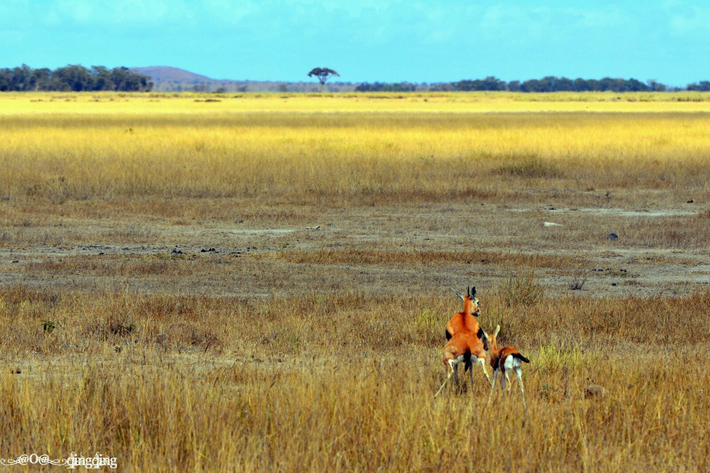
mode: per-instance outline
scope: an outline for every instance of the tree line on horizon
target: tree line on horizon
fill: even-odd
[[[659,92],[680,90],[695,91],[710,91],[710,81],[705,81],[689,84],[683,89],[671,87],[653,80],[646,81],[645,83],[633,78],[629,79],[618,78],[586,79],[578,78],[573,80],[565,77],[548,76],[541,79],[532,79],[521,82],[517,80],[506,82],[490,75],[484,79],[464,80],[449,83],[419,84],[406,82],[394,83],[375,82],[371,83],[361,83],[354,90],[358,92],[401,92],[424,91],[502,91],[535,93],[556,92],[602,92],[606,91],[619,92]]]
[[[541,79],[533,79],[522,81],[515,80],[506,82],[493,76],[489,76],[484,79],[465,80],[443,83],[415,83],[407,82],[389,83],[385,82],[361,83],[354,87],[355,92],[404,92],[427,91],[504,91],[529,93],[562,92],[657,92],[683,90],[688,91],[710,91],[710,81],[702,81],[689,84],[683,88],[672,87],[653,80],[642,82],[634,78],[628,79],[607,77],[600,79],[571,79],[564,77],[547,76]],[[109,69],[103,66],[94,66],[87,68],[80,65],[69,65],[52,70],[46,68],[34,69],[24,64],[20,67],[0,69],[0,92],[11,91],[63,91],[67,92],[96,91],[151,91],[154,85],[149,76],[143,75],[124,67]],[[290,91],[288,84],[284,83],[279,91]],[[209,92],[209,87],[205,85],[203,90],[194,90]]]
[[[127,92],[142,91],[151,91],[153,84],[149,77],[132,71],[125,67],[118,67],[111,69],[101,66],[93,66],[89,69],[79,65],[69,65],[52,70],[46,68],[34,69],[24,64],[20,67],[0,69],[0,91],[16,91],[20,92],[31,91],[63,91],[68,92],[97,91],[123,91]]]

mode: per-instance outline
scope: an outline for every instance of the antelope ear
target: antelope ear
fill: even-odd
[[[472,291],[471,294],[471,298],[474,299],[475,299],[476,295],[476,287],[474,286]]]
[[[470,297],[471,295],[471,293],[470,286],[467,286],[467,296]]]
[[[464,297],[453,288],[451,288],[457,295],[462,301],[464,301]]]
[[[497,337],[498,334],[500,330],[500,325],[497,325],[493,335],[493,337]]]

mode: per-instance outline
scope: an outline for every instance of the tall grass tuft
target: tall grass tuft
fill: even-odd
[[[538,304],[544,297],[545,293],[545,289],[536,273],[531,270],[517,271],[512,275],[505,279],[501,288],[504,299],[509,306],[532,306]]]

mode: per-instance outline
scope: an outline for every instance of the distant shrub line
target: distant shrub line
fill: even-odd
[[[633,78],[629,79],[607,77],[600,79],[571,79],[564,77],[547,76],[541,79],[504,81],[492,76],[483,79],[463,80],[445,83],[377,82],[372,83],[364,82],[357,85],[354,90],[358,92],[404,92],[427,91],[501,91],[534,93],[557,92],[658,92],[683,90],[688,91],[710,91],[710,81],[702,81],[689,84],[682,88],[668,86],[654,80],[643,82]],[[69,65],[52,70],[46,68],[34,69],[24,64],[20,67],[0,69],[0,92],[13,91],[72,91],[76,92],[87,91],[151,91],[154,85],[149,76],[143,75],[124,67],[109,69],[103,66],[93,66],[89,69],[79,65]],[[209,92],[209,85],[199,84],[192,87],[195,92]],[[280,84],[284,92],[288,91],[286,84]],[[224,92],[227,90],[223,87],[216,92]],[[245,92],[247,86],[242,86]]]
[[[422,91],[499,91],[522,92],[602,92],[606,91],[619,92],[651,92],[674,91],[679,89],[665,85],[653,80],[642,82],[636,79],[611,78],[607,77],[599,80],[578,78],[573,80],[565,77],[548,76],[541,79],[533,79],[522,82],[517,80],[506,82],[490,75],[484,79],[464,80],[448,83],[426,84],[416,84],[407,82],[393,83],[384,83],[380,82],[359,84],[354,90],[360,92],[399,92]],[[697,83],[688,84],[683,90],[694,91],[710,91],[710,81],[701,81]]]
[[[46,68],[34,69],[26,65],[20,67],[0,69],[0,91],[15,91],[19,92],[28,91],[72,91],[76,92],[87,91],[123,91],[127,92],[142,91],[151,91],[153,84],[149,77],[131,71],[125,67],[118,67],[111,69],[101,66],[93,66],[89,69],[79,65],[69,65],[52,70]]]

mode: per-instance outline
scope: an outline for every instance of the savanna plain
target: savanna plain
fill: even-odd
[[[709,471],[710,464],[710,94],[534,94],[480,93],[264,95],[0,93],[0,458],[10,460],[32,453],[60,460],[70,455],[115,457],[120,471]],[[433,399],[445,376],[442,354],[446,322],[462,305],[455,293],[475,284],[481,306],[480,325],[489,333],[500,323],[499,346],[513,344],[531,361],[522,368],[527,405],[524,409],[514,375],[507,395],[497,387],[489,406],[489,383],[477,368],[472,387],[466,374]]]

